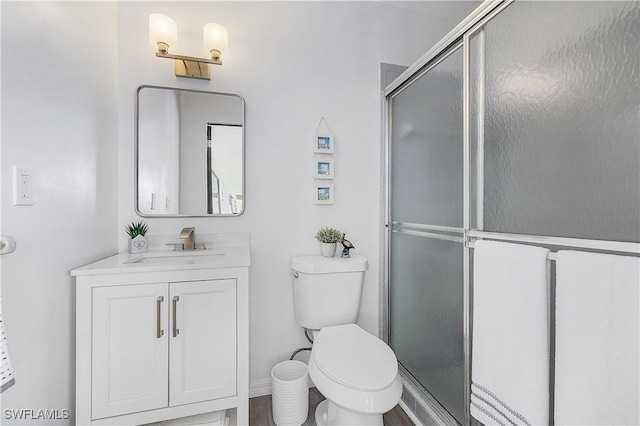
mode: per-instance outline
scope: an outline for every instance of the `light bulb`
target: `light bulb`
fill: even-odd
[[[228,46],[228,33],[225,27],[216,23],[209,23],[204,26],[204,48],[207,55],[214,59],[219,59],[226,50]]]
[[[160,51],[164,53],[168,52],[169,47],[174,48],[177,44],[177,26],[175,21],[168,16],[155,13],[157,14],[151,14],[149,18],[149,43]]]

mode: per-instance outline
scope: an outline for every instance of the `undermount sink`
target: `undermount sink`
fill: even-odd
[[[126,263],[145,264],[196,264],[207,263],[218,260],[224,257],[226,253],[220,250],[197,250],[195,251],[183,251],[175,252],[153,253],[147,253],[133,259]]]

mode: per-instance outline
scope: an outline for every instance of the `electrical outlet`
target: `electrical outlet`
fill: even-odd
[[[13,181],[14,185],[13,190],[13,205],[29,206],[34,204],[33,195],[33,173],[32,169],[18,166],[13,166]]]

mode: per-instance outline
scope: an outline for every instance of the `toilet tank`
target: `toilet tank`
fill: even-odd
[[[368,268],[368,262],[365,257],[353,254],[350,258],[327,258],[320,256],[301,256],[292,258],[291,265],[293,276],[294,303],[296,320],[302,327],[314,330],[336,325],[351,324],[357,321],[360,305],[365,272]]]

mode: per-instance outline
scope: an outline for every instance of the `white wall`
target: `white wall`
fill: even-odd
[[[1,395],[2,409],[74,409],[74,331],[74,286],[69,270],[118,251],[116,122],[117,60],[117,3],[5,2],[1,6],[2,74],[2,127],[1,134],[2,174],[2,215],[1,232],[17,238],[16,253],[0,257],[4,321],[17,383]],[[32,168],[35,206],[12,206],[11,165],[20,165]],[[0,424],[70,424],[72,420],[33,420],[18,422],[8,419],[0,412]]]
[[[356,247],[355,251],[370,259],[359,322],[366,330],[378,334],[378,292],[380,181],[379,62],[410,65],[465,16],[455,6],[434,2],[422,7],[443,13],[452,7],[458,12],[430,16],[401,7],[373,2],[136,2],[120,5],[120,48],[119,73],[119,227],[136,218],[133,206],[134,93],[138,86],[144,84],[175,86],[241,94],[246,101],[246,211],[238,218],[149,219],[150,232],[177,234],[182,227],[195,225],[197,233],[250,231],[252,246],[251,291],[251,379],[254,396],[268,381],[272,366],[288,357],[294,350],[308,344],[294,318],[289,261],[293,255],[320,254],[315,232],[324,225],[343,230]],[[148,15],[155,12],[167,14],[177,21],[179,46],[172,51],[179,54],[202,55],[201,32],[205,22],[219,22],[229,30],[229,48],[221,67],[213,66],[211,82],[175,78],[172,61],[156,58],[147,38]],[[312,138],[322,116],[335,136],[335,204],[331,206],[312,205]],[[126,249],[125,232],[120,232],[120,249]]]

